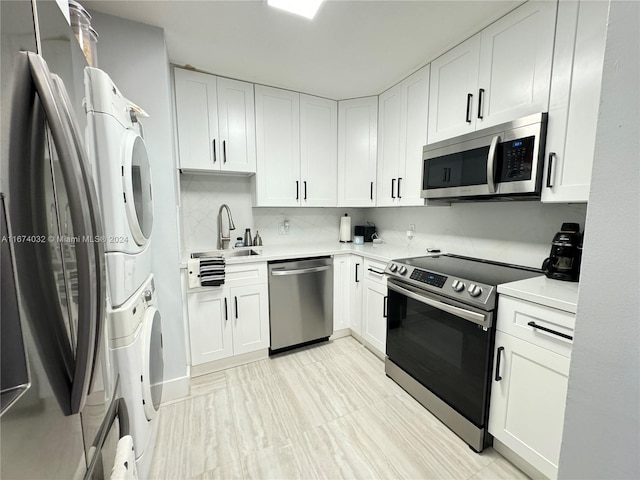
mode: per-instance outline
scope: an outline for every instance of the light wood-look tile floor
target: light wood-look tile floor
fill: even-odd
[[[458,479],[462,480],[527,479],[525,475],[491,448],[478,455],[403,390],[384,374],[384,363],[350,336],[220,372],[193,378],[189,398],[162,407],[157,442],[151,474],[153,479],[382,479]]]

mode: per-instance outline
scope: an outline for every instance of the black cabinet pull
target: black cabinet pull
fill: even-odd
[[[564,338],[571,340],[573,340],[573,337],[569,335],[550,329],[549,328],[538,325],[533,321],[531,321],[526,324],[534,328],[534,329],[538,329],[558,336]]]
[[[387,318],[388,314],[388,296],[385,296],[383,302],[383,318]]]
[[[378,275],[384,275],[384,271],[380,271],[372,268],[368,268],[368,272],[369,271]]]
[[[471,123],[471,103],[473,95],[470,92],[467,96],[467,101],[466,116],[465,118],[467,123]]]
[[[225,296],[224,300],[225,314],[225,321],[229,320],[228,319],[228,312],[227,299]]]
[[[307,200],[307,181],[305,181],[303,182],[304,186],[304,200]]]
[[[238,308],[237,297],[238,296],[234,297],[235,305],[235,318],[238,319]]]
[[[556,156],[556,153],[552,152],[550,152],[548,158],[547,179],[546,183],[546,187],[550,188],[553,187],[552,178],[551,179],[552,167],[553,160]]]
[[[296,181],[296,200],[299,200],[299,181]]]
[[[226,146],[226,140],[223,140],[223,163],[227,163]]]
[[[394,194],[395,186],[396,179],[392,179],[391,182],[391,198],[394,199],[396,198]]]
[[[356,263],[355,266],[355,282],[358,283],[359,283],[358,272],[358,268],[360,264],[358,263]]]
[[[501,352],[504,351],[504,347],[500,346],[497,350],[496,357],[496,364],[495,381],[500,381],[502,380],[502,376],[500,376],[501,355]]]
[[[216,141],[214,138],[212,142],[213,156],[213,163],[216,163],[217,159],[216,150]]]
[[[397,189],[397,195],[398,199],[401,199],[401,184],[402,178],[400,177],[398,178]]]
[[[483,101],[485,90],[481,88],[479,90],[478,109],[478,113],[477,118],[479,119],[483,119],[483,112],[482,114],[483,106]]]
[[[371,182],[370,189],[370,199],[373,200],[373,182]]]

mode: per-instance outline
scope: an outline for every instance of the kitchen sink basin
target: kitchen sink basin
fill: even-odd
[[[241,249],[219,250],[203,252],[196,252],[191,254],[191,258],[204,258],[222,256],[226,258],[235,258],[240,257],[257,256],[261,253],[253,249],[245,248],[246,249]]]

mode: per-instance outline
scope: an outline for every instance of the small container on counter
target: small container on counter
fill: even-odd
[[[94,67],[98,67],[97,56],[97,48],[98,34],[91,26],[91,16],[84,8],[81,4],[74,0],[69,0],[70,25],[80,45],[89,66]]]
[[[237,237],[235,245],[235,247],[243,247],[245,246],[243,241],[242,237]]]
[[[353,241],[354,245],[364,245],[364,236],[358,235],[357,235],[352,238],[354,238]]]
[[[253,246],[261,246],[263,245],[261,236],[259,235],[259,231],[256,231],[256,235],[254,239]]]
[[[250,229],[248,228],[246,229],[245,230],[244,241],[244,245],[245,247],[252,246],[253,244],[251,233]]]

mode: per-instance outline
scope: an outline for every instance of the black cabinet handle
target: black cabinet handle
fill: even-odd
[[[370,189],[370,199],[373,200],[373,182],[371,182]]]
[[[558,336],[564,338],[571,340],[573,340],[573,337],[569,335],[550,329],[546,327],[541,326],[532,321],[531,321],[526,324],[534,328],[534,329],[538,329]]]
[[[305,181],[303,182],[304,186],[304,200],[307,200],[307,181]]]
[[[296,200],[299,200],[299,181],[296,181]]]
[[[391,182],[391,198],[394,199],[396,198],[394,194],[395,186],[396,179],[392,179]]]
[[[213,154],[213,163],[216,163],[217,159],[216,150],[216,141],[214,138],[212,142]]]
[[[226,146],[226,140],[223,140],[223,163],[227,163]]]
[[[397,195],[398,199],[401,199],[401,184],[402,178],[400,177],[398,178]]]
[[[467,101],[466,116],[465,118],[467,123],[471,123],[471,103],[473,95],[470,92],[467,96]]]
[[[238,308],[237,297],[238,296],[234,297],[235,307],[235,318],[238,319]]]
[[[384,271],[380,271],[372,268],[368,268],[368,272],[369,271],[378,275],[384,275]]]
[[[504,347],[500,346],[497,350],[496,357],[496,364],[495,381],[500,381],[502,380],[502,376],[500,376],[501,353],[503,350],[504,352]]]
[[[385,296],[383,302],[383,318],[387,318],[388,314],[388,296]]]
[[[478,109],[477,119],[483,119],[483,112],[482,114],[483,108],[483,101],[485,90],[481,88],[479,90]]]
[[[552,152],[550,152],[548,158],[547,179],[546,183],[546,187],[550,188],[553,187],[552,178],[551,179],[552,167],[553,160],[556,156],[556,153]]]
[[[228,319],[228,312],[227,299],[225,296],[224,300],[225,314],[225,321],[229,320]]]
[[[355,265],[355,282],[358,283],[359,283],[358,272],[358,268],[360,265],[361,264],[357,263]]]

